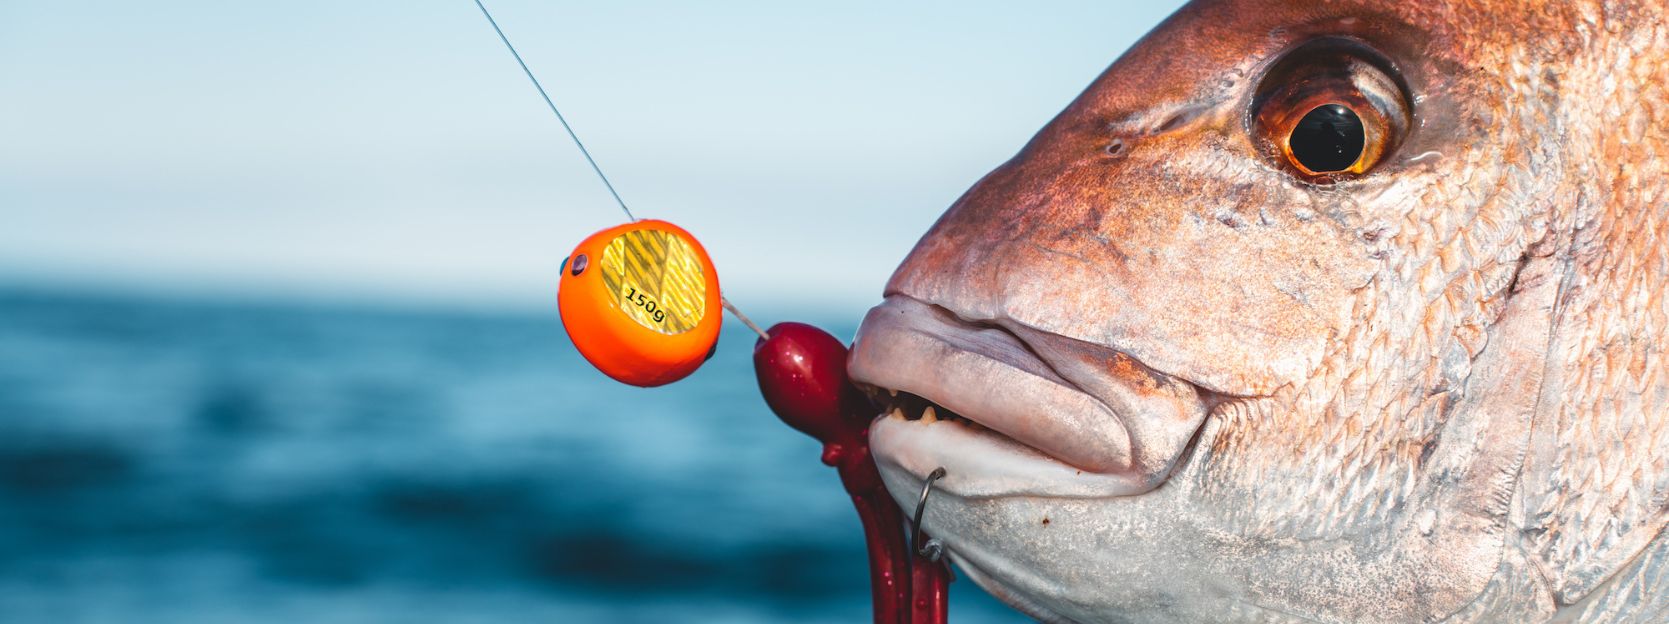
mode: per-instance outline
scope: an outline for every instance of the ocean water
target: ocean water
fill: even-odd
[[[776,421],[759,398],[751,370],[751,334],[727,325],[717,356],[689,379],[657,390],[612,384],[577,356],[554,316],[197,301],[0,288],[0,622],[87,623],[309,622],[862,622],[870,615],[862,533],[833,471],[818,463],[816,443]],[[952,622],[1026,622],[964,580],[952,584]],[[857,319],[803,319],[849,337]]]

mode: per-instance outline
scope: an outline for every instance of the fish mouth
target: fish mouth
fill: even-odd
[[[881,408],[870,429],[871,449],[883,472],[902,470],[919,480],[935,468],[944,467],[948,475],[937,484],[944,490],[967,499],[1022,495],[1069,498],[1131,496],[1157,488],[1192,447],[1205,416],[1221,398],[1176,377],[1150,369],[1117,349],[1045,332],[1004,319],[966,319],[948,307],[893,293],[865,316],[848,361],[848,374]]]

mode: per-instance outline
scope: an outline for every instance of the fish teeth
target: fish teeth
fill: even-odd
[[[902,409],[898,407],[894,407],[888,412],[888,417],[899,420],[905,420],[905,415]]]
[[[937,422],[936,412],[932,406],[927,406],[924,410],[923,415],[921,420],[925,423],[932,423]]]

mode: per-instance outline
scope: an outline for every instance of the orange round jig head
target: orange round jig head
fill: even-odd
[[[714,266],[701,244],[683,228],[661,220],[640,220],[604,230],[584,239],[563,264],[558,296],[560,313],[566,332],[580,353],[601,372],[620,382],[643,387],[660,386],[687,377],[714,353],[722,319],[719,283]]]

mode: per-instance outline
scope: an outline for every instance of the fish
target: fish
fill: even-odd
[[[859,327],[846,368],[880,406],[868,435],[890,495],[913,510],[931,470],[942,467],[920,521],[966,578],[1040,622],[1669,622],[1669,296],[1669,11],[1660,0],[1424,0],[1419,2],[1198,0],[1181,8],[1121,56],[1019,151],[958,198],[904,258]]]

